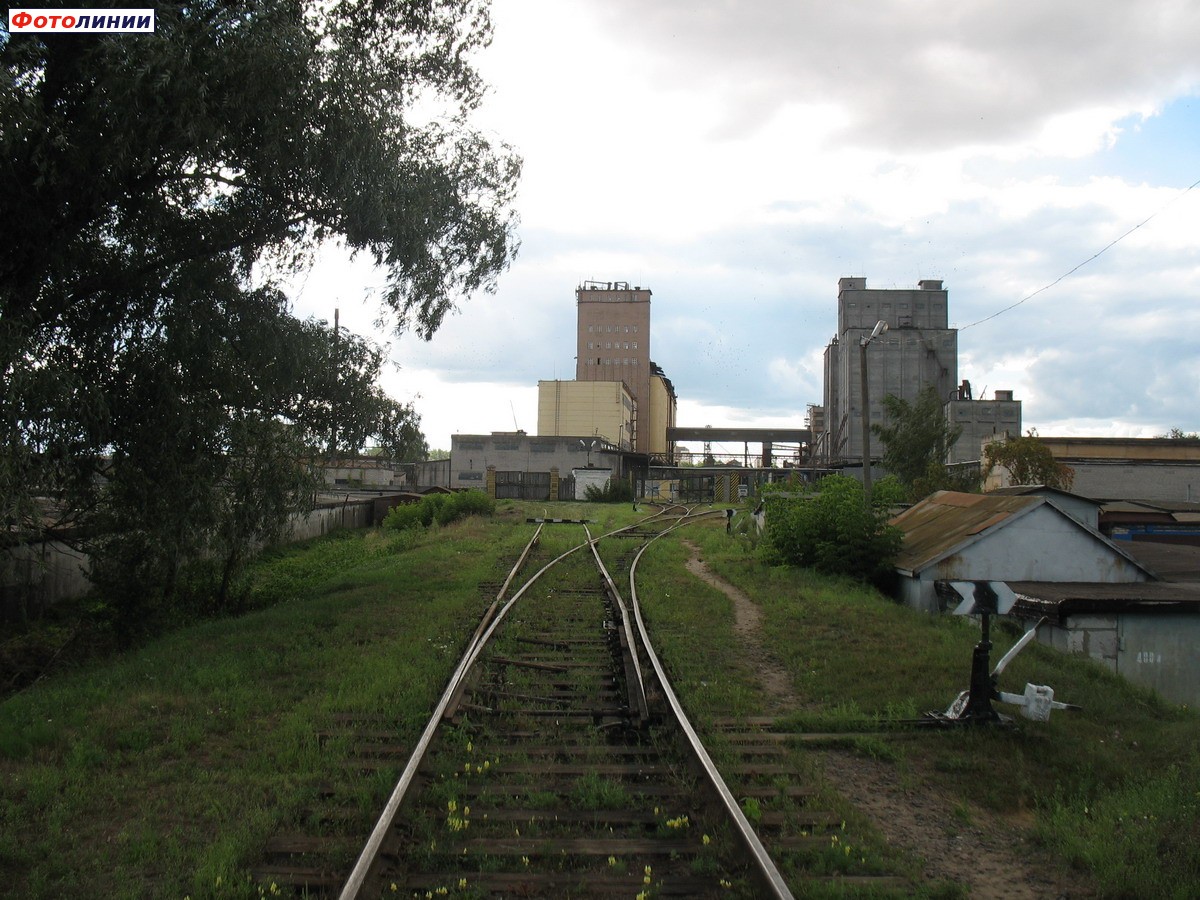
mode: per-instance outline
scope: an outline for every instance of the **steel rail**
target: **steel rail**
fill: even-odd
[[[634,672],[636,684],[636,692],[635,696],[638,716],[644,722],[648,717],[648,708],[644,677],[636,649],[629,611],[601,558],[597,548],[598,539],[593,541],[590,532],[585,524],[585,531],[595,561],[605,581],[610,593],[620,612],[625,642]]]
[[[660,687],[691,747],[733,821],[744,844],[752,856],[773,896],[782,900],[792,900],[793,896],[782,875],[766,850],[750,822],[746,817],[687,717],[667,678],[666,672],[652,646],[642,617],[637,597],[635,577],[637,566],[644,552],[654,541],[686,523],[682,521],[645,542],[635,556],[630,569],[630,587],[631,603],[645,651],[659,680]]]
[[[477,628],[447,685],[384,808],[339,895],[340,900],[354,900],[358,897],[390,827],[441,722],[442,717],[486,640],[492,634],[499,619],[512,603],[512,599],[496,616],[492,613],[515,574],[527,559],[530,552],[540,539],[542,526],[539,525],[484,618],[491,620],[486,629]],[[530,585],[549,565],[538,572],[529,583]],[[524,591],[528,584],[521,588],[517,596]]]
[[[443,717],[456,692],[489,640],[512,607],[541,576],[564,559],[596,541],[634,528],[661,515],[661,511],[631,525],[611,531],[595,539],[590,538],[554,558],[534,574],[493,616],[485,629],[477,629],[453,673],[384,808],[339,895],[339,900],[357,900],[389,830],[441,723]],[[534,544],[539,540],[542,526],[540,525],[498,595],[497,603]]]

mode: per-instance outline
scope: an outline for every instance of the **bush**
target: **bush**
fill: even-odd
[[[453,518],[460,518],[473,515],[490,516],[495,513],[496,501],[481,491],[465,491],[447,497],[448,503],[441,508],[445,510],[453,510]],[[439,518],[439,524],[446,524]]]
[[[435,523],[441,526],[470,515],[493,515],[495,510],[495,501],[481,491],[468,491],[448,495],[444,494],[428,494],[418,503],[393,507],[385,518],[383,524],[385,528],[400,530],[420,527],[427,528]]]
[[[634,492],[631,483],[612,477],[602,488],[594,485],[588,485],[585,489],[586,499],[591,502],[631,502],[634,498]]]
[[[901,545],[902,533],[888,522],[888,509],[903,496],[903,487],[894,479],[884,479],[875,486],[871,505],[864,504],[862,483],[847,476],[833,475],[820,480],[816,493],[800,497],[782,497],[765,494],[766,526],[762,552],[767,562],[807,567],[828,574],[845,575],[863,580],[881,581],[888,577]]]
[[[422,517],[424,510],[424,502],[415,503],[395,506],[389,510],[383,521],[383,527],[394,530],[405,530],[410,528],[423,527]]]

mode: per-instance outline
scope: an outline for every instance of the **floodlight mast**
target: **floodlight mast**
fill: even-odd
[[[870,335],[860,340],[860,371],[862,414],[862,449],[864,502],[869,504],[872,490],[871,474],[870,443],[869,401],[866,346],[888,331],[889,326],[885,320],[878,320]]]

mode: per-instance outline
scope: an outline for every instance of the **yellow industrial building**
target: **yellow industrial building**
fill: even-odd
[[[561,436],[594,435],[625,451],[635,450],[665,459],[670,455],[666,429],[676,426],[676,399],[671,382],[653,365],[649,382],[647,411],[639,417],[639,405],[624,382],[542,380],[538,381],[538,409],[537,432],[539,436]],[[646,434],[637,433],[638,420]]]
[[[623,450],[632,450],[635,404],[628,389],[619,381],[581,381],[539,380],[538,385],[538,409],[537,432],[539,436],[594,435]]]
[[[668,429],[675,426],[677,401],[673,386],[661,368],[650,358],[650,290],[623,282],[587,282],[577,289],[577,368],[575,381],[539,381],[537,432],[541,436],[594,435],[623,450],[669,460],[673,449],[667,439]]]

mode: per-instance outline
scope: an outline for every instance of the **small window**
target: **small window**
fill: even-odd
[[[588,328],[588,333],[593,333],[594,329],[594,325],[589,325]]]

